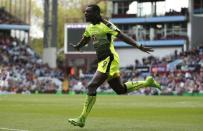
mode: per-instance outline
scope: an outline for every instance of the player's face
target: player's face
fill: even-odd
[[[92,9],[91,7],[88,7],[86,8],[84,14],[85,12],[85,16],[86,22],[90,22],[94,21],[95,17],[96,19],[96,14],[95,13]]]

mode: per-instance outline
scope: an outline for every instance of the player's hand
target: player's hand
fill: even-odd
[[[154,51],[151,47],[147,47],[140,45],[138,48],[144,52],[148,53],[149,55],[151,51],[152,53]]]
[[[80,51],[80,49],[78,45],[75,45],[71,43],[70,45],[71,45],[75,50]]]

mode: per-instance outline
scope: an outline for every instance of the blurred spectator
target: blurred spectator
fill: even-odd
[[[1,36],[0,39],[0,53],[1,51],[0,59],[1,57],[0,66],[0,88],[1,92],[27,93],[41,92],[46,93],[53,93],[58,92],[56,91],[63,87],[61,87],[62,82],[61,81],[63,78],[63,72],[58,69],[51,69],[47,64],[43,64],[41,58],[27,45],[21,43],[17,40],[11,37],[7,36]]]

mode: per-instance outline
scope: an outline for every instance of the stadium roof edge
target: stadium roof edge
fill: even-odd
[[[153,47],[157,46],[161,47],[170,46],[182,46],[186,44],[186,40],[154,40],[152,41],[136,41],[140,44],[141,44],[145,46],[149,46]],[[122,41],[115,41],[114,43],[115,47],[119,48],[120,47],[131,47],[131,46]]]
[[[13,30],[11,29],[16,30],[20,30],[29,31],[30,29],[30,25],[22,25],[8,24],[0,24],[0,30]]]
[[[111,18],[110,21],[116,24],[128,24],[133,23],[131,24],[136,23],[150,23],[165,22],[178,22],[187,21],[187,17],[185,16],[160,16],[156,17],[145,17],[135,18],[137,17],[129,18]]]

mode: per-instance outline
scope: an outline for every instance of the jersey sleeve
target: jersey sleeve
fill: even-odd
[[[86,27],[85,32],[83,34],[84,37],[90,37],[90,34],[88,30],[88,27]]]

